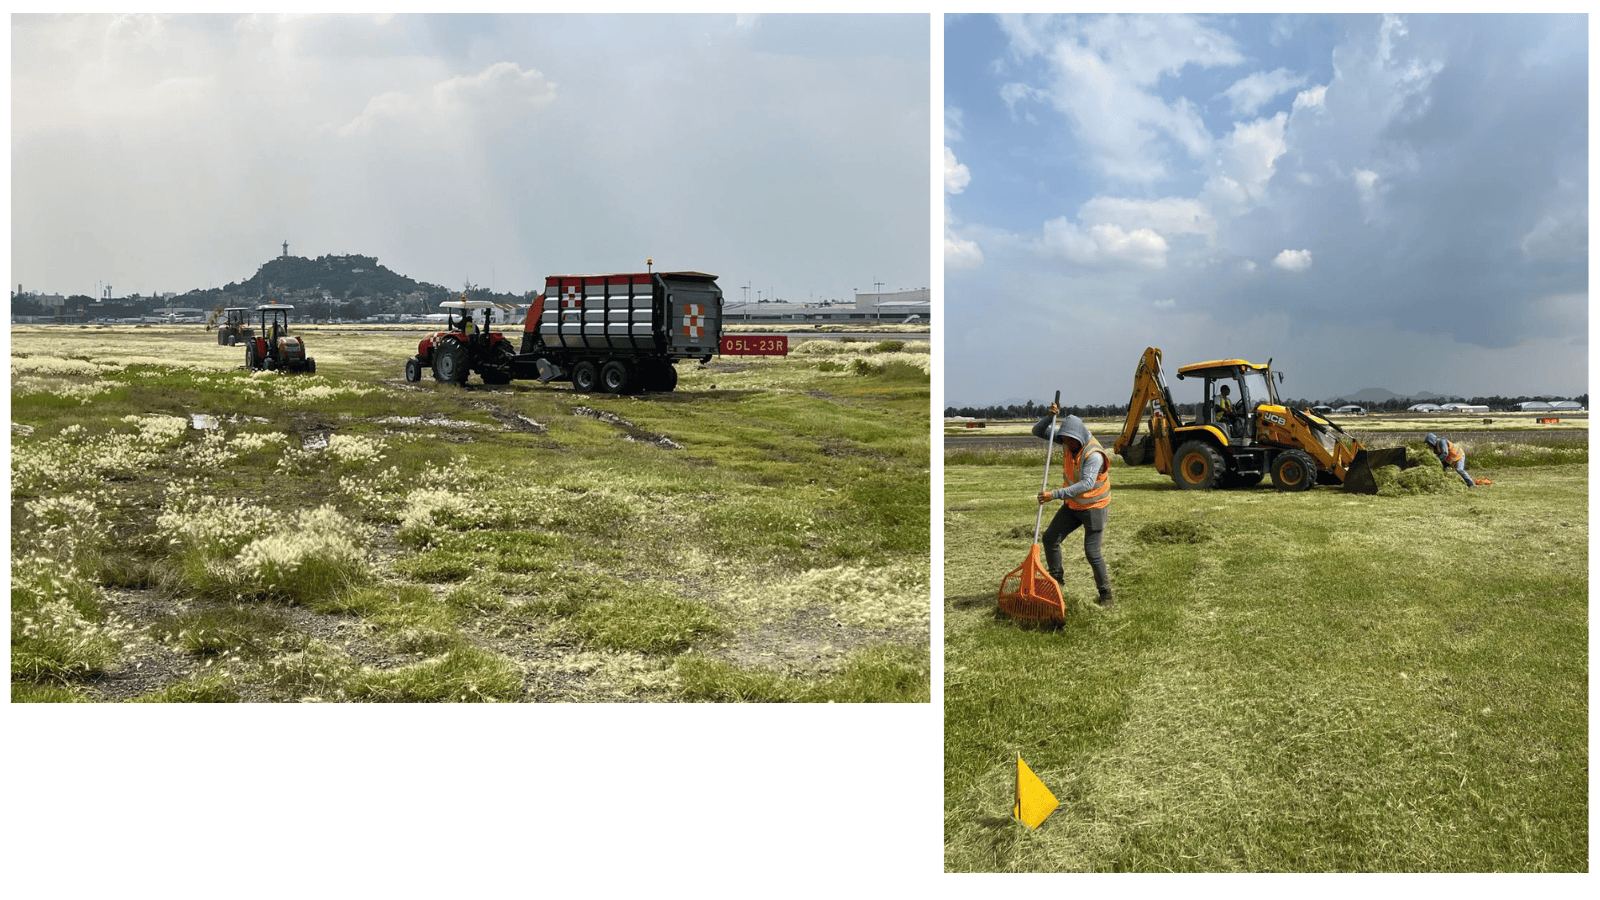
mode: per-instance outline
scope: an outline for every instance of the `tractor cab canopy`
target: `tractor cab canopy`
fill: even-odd
[[[275,304],[265,304],[255,308],[261,315],[261,321],[264,323],[268,321],[270,316],[271,321],[287,324],[288,320],[288,313],[294,309],[293,305]]]
[[[493,302],[485,300],[470,300],[464,298],[442,302],[439,307],[447,312],[447,328],[452,331],[470,332],[473,328],[472,321],[474,314],[480,310],[484,311],[483,320],[486,331],[492,314],[487,311],[497,306]]]
[[[445,301],[440,304],[440,308],[446,310],[449,330],[460,331],[466,329],[476,312],[484,310],[483,327],[487,331],[492,313],[488,311],[501,305],[489,300],[472,300],[464,299]]]

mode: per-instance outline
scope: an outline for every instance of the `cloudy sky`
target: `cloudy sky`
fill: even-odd
[[[719,274],[727,296],[807,301],[931,284],[929,16],[52,16],[12,16],[12,287],[91,296],[105,283],[117,294],[183,291],[248,279],[287,242],[293,256],[363,253],[402,275],[455,288],[467,282],[513,293],[541,287],[546,274],[643,270],[647,256],[661,269],[692,269]]]
[[[944,238],[947,406],[1064,396],[1081,403],[1127,403],[1138,358],[1146,346],[1160,347],[1169,373],[1181,364],[1219,358],[1273,359],[1287,396],[1321,400],[1367,388],[1471,395],[1578,394],[1587,391],[1588,22],[1582,16],[1158,16],[1148,17],[951,17],[944,20]]]

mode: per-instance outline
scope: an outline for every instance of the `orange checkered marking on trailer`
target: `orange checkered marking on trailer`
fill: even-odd
[[[684,304],[683,333],[687,337],[698,338],[704,336],[705,316],[704,306],[700,304]]]

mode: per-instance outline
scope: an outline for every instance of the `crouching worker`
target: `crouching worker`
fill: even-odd
[[[1468,487],[1476,487],[1475,480],[1467,472],[1465,466],[1465,454],[1460,446],[1430,433],[1425,436],[1425,441],[1429,446],[1431,450],[1438,458],[1445,469],[1454,469]]]
[[[1084,528],[1084,553],[1093,573],[1098,591],[1098,605],[1104,608],[1113,604],[1110,580],[1101,548],[1109,501],[1109,458],[1101,444],[1094,438],[1080,418],[1068,414],[1061,422],[1055,437],[1056,442],[1063,446],[1063,487],[1050,491],[1041,491],[1037,498],[1041,504],[1056,500],[1064,501],[1044,533],[1041,541],[1049,574],[1060,584],[1063,570],[1060,544],[1064,538],[1080,527]],[[1049,414],[1033,427],[1034,436],[1049,440],[1052,420],[1059,412],[1059,405],[1052,403]]]

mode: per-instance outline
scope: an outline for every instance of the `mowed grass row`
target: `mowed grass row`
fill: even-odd
[[[1587,871],[1587,461],[1472,470],[1497,482],[1489,488],[1367,498],[1324,487],[1299,496],[1269,489],[1183,493],[1149,467],[1113,466],[1113,502],[1104,545],[1119,605],[1107,613],[1090,608],[1094,587],[1077,538],[1063,545],[1070,619],[1060,632],[1028,630],[992,617],[1000,578],[1023,560],[1032,537],[1039,464],[949,465],[945,469],[946,865],[950,871]],[[1040,829],[1031,832],[1009,818],[1018,751],[1062,803]]]
[[[617,398],[522,382],[494,391],[402,382],[399,370],[415,339],[329,332],[307,334],[316,376],[244,372],[239,348],[220,348],[195,329],[14,329],[12,334],[13,698],[90,697],[79,687],[122,665],[142,642],[155,641],[216,666],[152,699],[230,699],[267,692],[271,699],[525,699],[527,666],[495,648],[511,643],[565,648],[568,664],[605,689],[589,699],[926,701],[928,693],[928,356],[894,342],[810,342],[785,358],[684,365],[677,393]],[[852,652],[809,673],[752,668],[731,651],[750,633],[769,633],[802,614],[829,618],[854,637]],[[415,664],[380,671],[287,625],[283,611],[296,607],[339,617]],[[153,624],[122,621],[104,601],[109,590],[156,591],[172,600],[173,616]],[[217,428],[192,428],[197,413]]]

